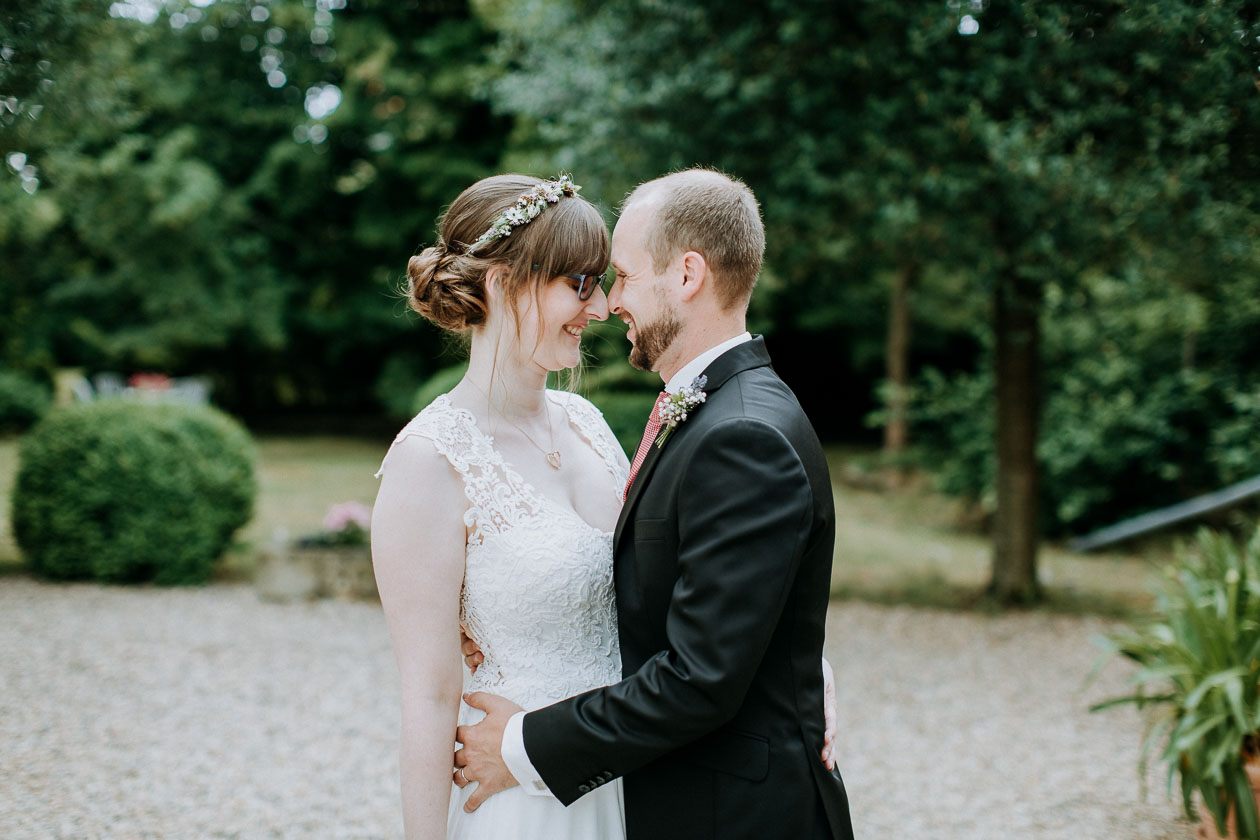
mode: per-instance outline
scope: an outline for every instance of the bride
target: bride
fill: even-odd
[[[371,531],[375,574],[401,677],[402,733],[400,756],[404,820],[407,838],[624,838],[621,783],[606,785],[567,809],[553,798],[529,796],[518,786],[468,814],[461,807],[473,788],[453,787],[452,758],[456,725],[475,723],[483,714],[461,702],[461,626],[482,649],[468,690],[490,691],[531,710],[621,679],[613,589],[612,539],[629,462],[597,409],[577,394],[546,389],[547,373],[578,366],[583,329],[609,316],[602,280],[609,258],[609,237],[601,216],[566,176],[550,181],[504,174],[476,182],[452,203],[440,222],[438,243],[411,258],[408,267],[409,305],[439,327],[470,335],[470,365],[461,383],[429,405],[399,433],[384,460]]]

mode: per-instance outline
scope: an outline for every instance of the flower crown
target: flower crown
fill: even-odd
[[[573,183],[569,175],[562,174],[555,179],[542,181],[519,197],[512,205],[497,216],[489,229],[478,238],[467,250],[470,254],[482,245],[511,235],[513,227],[522,226],[534,220],[548,205],[558,202],[562,196],[574,197],[582,187]]]

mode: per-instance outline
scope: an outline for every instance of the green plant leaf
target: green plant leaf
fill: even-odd
[[[1240,764],[1231,774],[1232,789],[1231,797],[1235,810],[1239,840],[1260,840],[1260,824],[1258,824],[1255,794],[1250,784],[1249,776]]]
[[[1212,689],[1225,686],[1232,681],[1236,681],[1242,676],[1247,675],[1249,669],[1239,666],[1222,672],[1214,674],[1204,679],[1186,698],[1184,705],[1188,711],[1196,709],[1201,701]],[[1240,690],[1242,686],[1234,686]]]

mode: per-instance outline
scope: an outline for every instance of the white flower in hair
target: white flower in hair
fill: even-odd
[[[534,219],[550,204],[557,203],[562,196],[574,197],[582,187],[573,183],[569,175],[563,173],[555,179],[543,181],[519,197],[512,206],[500,213],[489,228],[468,248],[470,254],[482,245],[511,235],[512,228],[527,224]]]

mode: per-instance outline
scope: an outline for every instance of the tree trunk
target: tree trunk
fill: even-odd
[[[1039,419],[1040,315],[1041,293],[1035,284],[1008,274],[998,279],[995,297],[994,322],[995,333],[997,498],[990,593],[1003,603],[1022,604],[1038,601],[1041,595],[1035,571],[1039,538],[1037,525],[1038,469],[1036,452]]]
[[[909,299],[910,291],[916,281],[919,269],[916,264],[908,262],[900,265],[895,273],[890,302],[886,352],[887,394],[888,418],[884,428],[884,448],[886,454],[895,456],[903,452],[908,440],[907,408],[909,388],[909,354],[911,338],[911,323]]]

